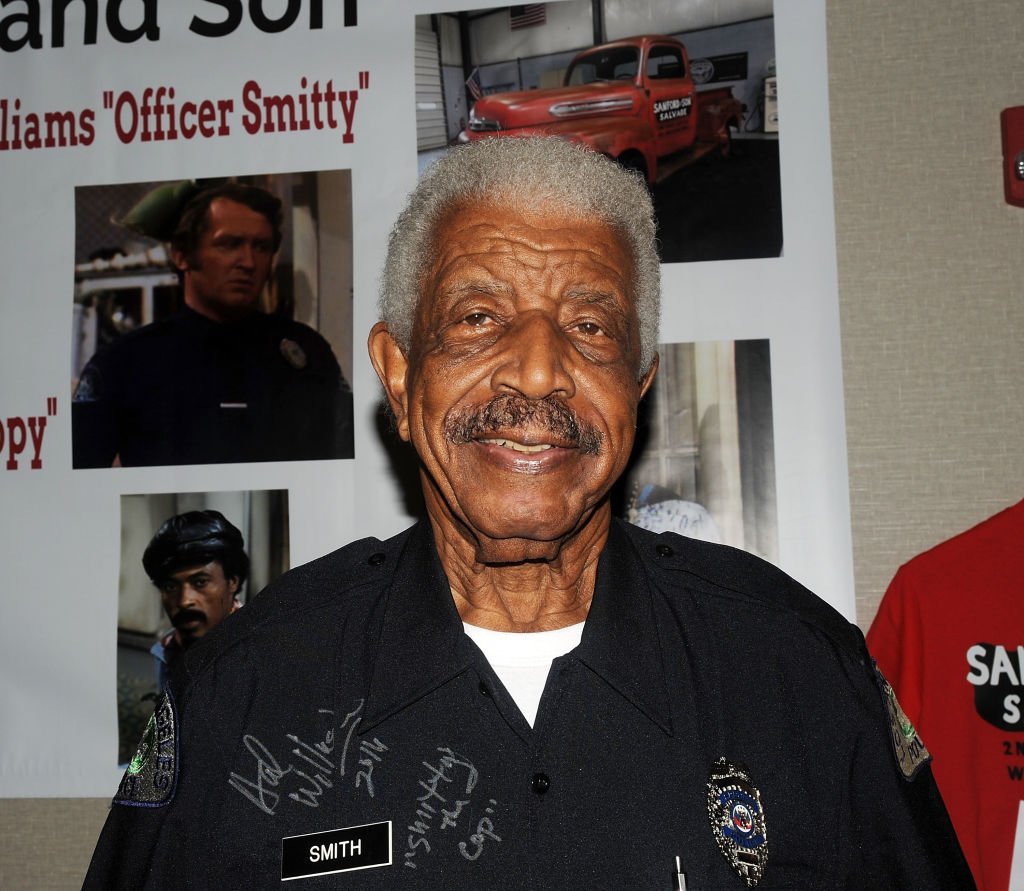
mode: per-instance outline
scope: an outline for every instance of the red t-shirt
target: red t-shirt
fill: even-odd
[[[963,533],[912,559],[898,570],[885,595],[867,637],[868,647],[933,757],[933,771],[979,889],[983,891],[1007,891],[1020,803],[1024,798],[1024,500]]]

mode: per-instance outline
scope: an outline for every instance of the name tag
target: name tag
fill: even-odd
[[[287,837],[282,840],[282,881],[392,865],[392,852],[391,821],[376,823]]]

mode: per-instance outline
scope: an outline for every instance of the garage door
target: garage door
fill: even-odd
[[[444,102],[443,97],[437,36],[429,26],[430,20],[428,16],[417,17],[415,53],[415,73],[417,140],[418,151],[443,147],[447,144]],[[420,26],[423,21],[426,27]]]

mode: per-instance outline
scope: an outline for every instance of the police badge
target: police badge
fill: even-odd
[[[765,819],[759,791],[753,784],[746,768],[741,765],[735,765],[722,756],[712,766],[708,782],[707,806],[710,823],[719,848],[734,870],[749,887],[754,887],[763,876],[768,857],[768,852]]]
[[[301,371],[305,368],[308,362],[307,356],[305,350],[295,341],[284,337],[280,342],[279,347],[282,357],[294,368]]]

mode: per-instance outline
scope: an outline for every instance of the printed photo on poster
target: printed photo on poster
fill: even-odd
[[[741,340],[733,341],[659,344],[660,366],[653,386],[640,407],[637,440],[629,468],[615,496],[616,512],[625,519],[654,532],[673,531],[691,537],[742,548],[777,563],[778,545],[770,352],[769,340]]]
[[[773,3],[756,0],[735,7],[735,22],[717,12],[712,26],[705,24],[700,3],[647,0],[595,19],[590,1],[570,1],[423,15],[416,18],[416,80],[417,146],[420,170],[453,145],[486,138],[555,135],[603,153],[640,172],[649,183],[657,214],[663,263],[777,257],[783,247]],[[649,34],[653,22],[661,33]]]
[[[283,490],[127,495],[121,496],[121,542],[117,642],[118,764],[125,763],[137,747],[172,664],[181,654],[257,595],[265,586],[289,568],[288,494]]]
[[[352,223],[350,170],[338,170],[214,179],[87,186],[75,188],[75,255],[71,363],[73,467],[148,466],[353,458],[352,335]]]

